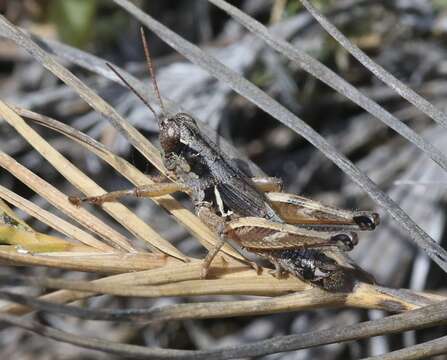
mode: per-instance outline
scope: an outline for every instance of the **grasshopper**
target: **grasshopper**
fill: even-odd
[[[357,279],[371,281],[371,276],[350,261],[343,253],[351,250],[358,242],[357,231],[372,231],[379,223],[378,213],[366,211],[352,211],[337,209],[297,195],[282,193],[282,182],[276,178],[251,178],[238,168],[226,154],[219,150],[215,143],[202,133],[193,117],[186,113],[166,114],[158,87],[147,41],[141,28],[143,46],[148,68],[159,103],[161,111],[159,116],[152,107],[120,74],[111,64],[106,64],[145,104],[158,120],[160,144],[163,152],[164,165],[175,182],[163,182],[121,191],[116,191],[93,197],[68,197],[71,203],[78,205],[82,202],[98,204],[111,201],[116,201],[125,196],[147,197],[164,195],[176,192],[184,192],[191,196],[196,215],[217,233],[221,239],[214,249],[210,250],[204,261],[202,274],[205,278],[212,261],[226,240],[231,239],[247,250],[269,260],[275,267],[275,273],[279,278],[284,270],[302,279],[330,291],[350,290]]]

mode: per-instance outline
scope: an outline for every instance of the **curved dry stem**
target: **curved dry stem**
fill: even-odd
[[[260,300],[250,300],[227,302],[199,303],[180,304],[167,306],[160,308],[100,309],[88,308],[58,304],[33,297],[0,290],[0,298],[26,306],[38,311],[46,311],[62,315],[67,315],[90,320],[123,321],[133,321],[154,322],[191,319],[199,319],[241,316],[245,315],[244,308],[251,306],[257,311],[250,315],[280,312],[285,310],[300,311],[319,306],[320,303],[325,303],[331,306],[338,306],[337,299],[342,304],[348,301],[349,293],[344,300],[341,293],[335,297],[321,291],[309,289],[293,295],[279,297],[274,299]],[[404,307],[395,300],[387,299],[383,297],[379,299],[373,295],[377,304],[381,303],[384,310],[402,311]],[[414,309],[437,302],[420,295],[410,294],[414,298],[419,297],[418,304],[405,304],[410,309]],[[9,284],[21,285],[28,284],[31,279],[2,277],[2,282]],[[438,301],[446,300],[445,297],[438,296]],[[309,299],[317,303],[312,305]],[[370,289],[367,294],[373,294]]]

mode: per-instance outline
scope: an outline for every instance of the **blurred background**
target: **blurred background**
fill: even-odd
[[[445,247],[446,176],[441,169],[411,144],[348,100],[280,56],[218,9],[205,1],[189,0],[133,1],[136,5],[185,38],[199,45],[270,94],[314,128],[366,173],[405,210],[416,223]],[[380,229],[370,234],[362,234],[360,243],[351,256],[385,286],[445,292],[445,274],[414,246],[405,233],[344,174],[310,144],[175,52],[147,30],[161,92],[225,138],[266,173],[283,179],[286,191],[307,196],[337,207],[378,210],[383,220]],[[446,0],[348,1],[312,1],[325,12],[336,26],[375,61],[441,109],[446,111],[447,75],[447,4]],[[83,321],[77,319],[36,314],[42,322],[85,335],[102,334],[111,340],[143,345],[189,349],[209,348],[352,323],[384,316],[378,311],[352,310],[320,310],[258,317],[164,323],[147,326]],[[60,41],[124,67],[139,78],[148,78],[139,33],[139,24],[112,2],[104,0],[4,1],[0,2],[0,10],[9,20],[40,37]],[[311,17],[297,0],[246,0],[230,2],[267,26],[275,26],[279,35],[322,62],[411,127],[447,154],[447,133],[370,73],[333,40]],[[0,97],[9,102],[58,119],[94,137],[147,173],[153,175],[155,171],[106,120],[96,113],[69,88],[54,77],[14,44],[0,37]],[[444,335],[446,330],[437,328],[272,356],[268,359],[355,359],[387,352]],[[0,329],[0,358],[29,359],[105,359],[111,356],[44,339],[15,328]],[[148,109],[127,89],[65,61],[66,65],[134,124],[146,136],[156,143],[159,131]],[[8,125],[0,118],[0,149],[68,195],[77,194],[52,167],[45,165],[41,157]],[[58,134],[35,127],[52,145],[106,189],[115,190],[130,186],[124,179],[112,175],[103,162]],[[148,200],[130,200],[125,203],[180,249],[189,255],[203,256],[204,251],[192,237],[163,211]],[[97,307],[148,307],[196,300],[184,299],[131,300],[100,296],[87,301]],[[0,184],[50,210],[49,205],[4,170],[0,170]],[[57,270],[22,268],[21,273],[59,275]],[[22,218],[40,231],[51,233],[44,225],[21,213]]]

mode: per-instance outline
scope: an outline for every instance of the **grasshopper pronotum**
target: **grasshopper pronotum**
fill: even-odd
[[[176,182],[162,183],[120,191],[116,191],[93,197],[69,197],[70,201],[75,204],[86,202],[98,204],[111,201],[115,201],[124,196],[158,196],[180,191],[190,195],[197,215],[220,236],[221,242],[206,256],[203,267],[203,275],[206,275],[212,260],[227,238],[234,240],[247,250],[267,259],[274,264],[278,277],[285,270],[301,278],[328,290],[337,291],[349,289],[357,279],[370,280],[369,275],[350,261],[343,253],[352,249],[358,242],[356,231],[374,230],[380,221],[377,213],[363,211],[350,211],[333,208],[312,200],[295,195],[281,192],[281,181],[275,178],[250,178],[234,165],[227,155],[219,150],[216,145],[201,132],[194,119],[186,113],[178,113],[171,116],[165,112],[158,88],[146,39],[141,28],[142,39],[148,67],[161,108],[161,115],[157,115],[155,111],[138,92],[134,90],[112,65],[107,64],[112,71],[144,102],[158,120],[160,130],[159,137],[165,165]]]

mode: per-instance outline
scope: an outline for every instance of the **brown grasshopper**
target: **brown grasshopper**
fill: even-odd
[[[202,133],[193,118],[185,113],[167,115],[160,95],[143,29],[140,29],[149,72],[160,104],[161,115],[157,115],[152,107],[119,73],[112,65],[106,64],[146,105],[158,120],[160,130],[159,137],[165,165],[175,182],[154,184],[92,197],[69,197],[73,204],[84,202],[99,204],[117,200],[124,196],[159,196],[175,192],[185,192],[191,196],[195,212],[201,220],[215,231],[221,239],[220,243],[208,253],[203,266],[203,276],[206,276],[212,260],[228,238],[234,240],[247,250],[267,259],[274,264],[277,277],[283,270],[328,290],[350,290],[357,279],[370,280],[369,275],[352,263],[343,253],[352,249],[358,242],[356,231],[374,230],[380,221],[377,213],[364,211],[350,211],[333,208],[303,197],[281,192],[282,185],[280,180],[275,178],[251,178],[234,165],[230,158]]]

